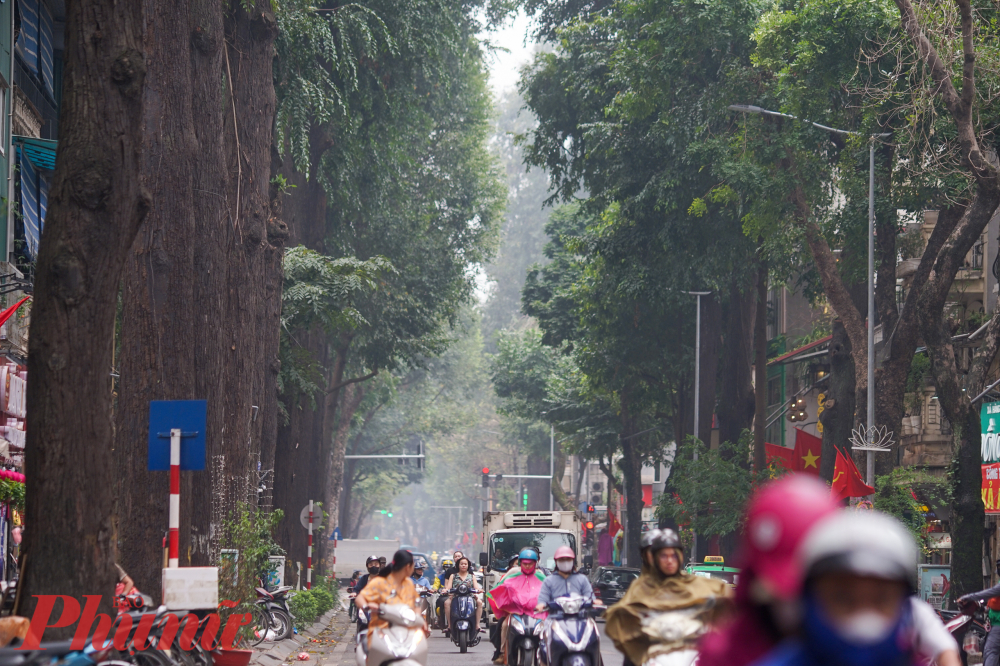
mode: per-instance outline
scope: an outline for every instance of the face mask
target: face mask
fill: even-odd
[[[898,618],[887,620],[877,614],[866,612],[856,614],[848,620],[835,623],[828,620],[811,595],[807,595],[804,607],[803,627],[807,640],[803,643],[818,663],[840,666],[902,666],[910,663],[912,640],[908,635],[911,630],[910,604],[904,603]],[[873,623],[874,627],[862,625]]]
[[[566,559],[561,559],[556,562],[556,566],[559,571],[563,573],[569,573],[572,571],[574,563],[572,560]]]
[[[520,566],[522,573],[526,574],[530,574],[534,572],[535,567],[535,563],[529,560],[521,561]]]
[[[374,575],[378,573],[380,569],[378,566],[373,566],[368,568],[368,573]]]

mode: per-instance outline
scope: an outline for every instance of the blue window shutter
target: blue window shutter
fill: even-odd
[[[39,243],[40,241],[40,236],[44,233],[44,229],[47,211],[47,201],[49,190],[49,182],[47,178],[39,174],[38,178],[39,220]]]
[[[38,42],[40,75],[50,95],[54,98],[53,51],[53,20],[47,7],[43,3],[39,8],[39,21]]]
[[[36,258],[40,239],[40,231],[39,208],[37,184],[37,177],[31,162],[22,154],[20,161],[21,200],[21,210],[27,244],[28,253],[31,258]]]
[[[18,0],[21,14],[21,31],[16,44],[17,51],[21,56],[30,70],[36,74],[38,73],[38,16],[39,0]]]

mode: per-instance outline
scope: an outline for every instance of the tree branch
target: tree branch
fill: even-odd
[[[611,462],[605,463],[603,456],[599,456],[598,459],[599,466],[606,476],[611,487],[615,489],[620,495],[624,495],[624,485],[617,480],[610,466]]]
[[[329,388],[325,393],[330,393],[349,385],[366,381],[378,375],[381,370],[376,369],[366,375],[349,379]]]

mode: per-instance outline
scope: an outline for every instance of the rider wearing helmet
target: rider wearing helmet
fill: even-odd
[[[800,614],[797,634],[782,643],[758,663],[764,666],[850,665],[855,666],[907,666],[918,661],[919,655],[935,655],[938,663],[957,661],[957,647],[947,634],[927,623],[920,615],[934,615],[911,597],[916,588],[917,547],[909,533],[898,521],[882,513],[839,511],[816,524],[803,541],[798,554],[801,576]],[[940,650],[940,643],[951,649]]]
[[[379,556],[371,555],[366,559],[366,568],[368,573],[360,577],[355,585],[354,590],[355,594],[360,593],[363,588],[367,585],[370,579],[375,577],[378,575],[381,568],[381,564]]]
[[[411,576],[416,586],[430,589],[432,585],[429,579],[425,575],[425,571],[427,567],[426,561],[423,557],[419,556],[414,559],[414,570],[412,576]]]
[[[500,645],[494,644],[497,649],[493,656],[493,664],[505,664],[508,651],[507,637],[510,614],[533,614],[537,605],[538,595],[545,579],[545,575],[537,569],[539,554],[534,548],[526,547],[519,552],[519,571],[506,577],[486,595],[496,617],[502,620],[500,632]]]
[[[683,570],[683,549],[678,535],[671,529],[654,529],[644,534],[640,543],[642,574],[631,585],[622,599],[607,610],[605,632],[631,664],[642,664],[655,655],[683,652],[682,658],[696,659],[695,644],[721,612],[727,609],[728,587],[722,580],[695,576]],[[658,625],[676,627],[667,638],[653,639],[644,629],[650,615],[666,616]]]
[[[828,486],[813,476],[795,474],[768,484],[755,494],[748,506],[738,560],[741,571],[735,594],[736,616],[733,621],[705,636],[699,646],[699,666],[747,666],[765,655],[780,641],[798,631],[800,616],[799,596],[804,578],[799,549],[813,528],[839,511],[839,504],[832,499]],[[921,600],[911,596],[915,621],[922,639],[917,651],[939,666],[960,666],[957,647],[931,608]]]
[[[587,577],[576,571],[575,552],[568,546],[561,546],[555,551],[554,556],[556,571],[548,576],[543,583],[539,593],[536,611],[541,612],[548,611],[548,604],[553,600],[565,596],[578,596],[594,602],[594,597],[592,587]]]

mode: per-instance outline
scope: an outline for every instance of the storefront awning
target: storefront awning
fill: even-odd
[[[19,146],[23,152],[30,160],[35,167],[45,170],[54,170],[55,166],[56,151],[57,141],[27,137],[13,134],[12,139],[15,146]]]

